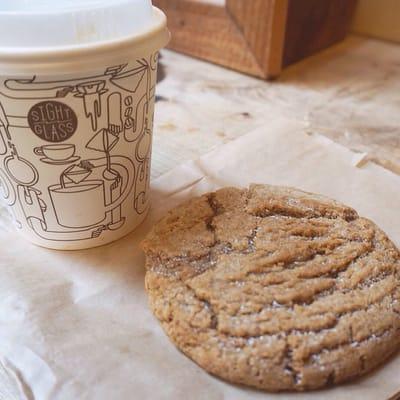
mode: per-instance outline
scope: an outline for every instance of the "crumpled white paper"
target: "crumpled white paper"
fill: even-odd
[[[0,210],[0,399],[113,400],[142,399],[192,399],[196,400],[243,399],[317,399],[366,400],[386,399],[400,390],[400,355],[392,358],[386,365],[367,377],[346,385],[322,391],[302,394],[269,394],[228,384],[209,375],[181,354],[169,341],[148,308],[144,285],[144,257],[138,245],[150,226],[170,208],[190,197],[227,185],[245,186],[252,182],[295,186],[305,190],[322,193],[356,208],[361,215],[371,218],[384,229],[396,244],[400,246],[400,177],[370,162],[359,168],[354,167],[352,152],[320,136],[306,135],[298,124],[278,120],[219,148],[198,160],[182,165],[153,182],[153,208],[147,221],[133,234],[113,244],[101,248],[75,252],[57,252],[36,247],[26,242],[10,229],[8,217]]]

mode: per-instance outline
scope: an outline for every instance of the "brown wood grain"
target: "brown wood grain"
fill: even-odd
[[[249,47],[238,25],[232,19],[224,6],[202,2],[197,0],[157,0],[153,3],[167,12],[169,29],[173,32],[170,47],[175,50],[247,73],[261,77],[265,76]]]
[[[233,19],[238,25],[250,49],[253,53],[259,65],[265,76],[275,76],[279,74],[281,70],[282,51],[284,46],[285,30],[288,4],[288,0],[253,0],[246,2],[242,0],[226,0],[226,6]]]
[[[205,0],[153,0],[154,4],[164,10],[167,14],[172,35],[170,47],[174,50],[216,63],[261,78],[271,78],[279,75],[283,67],[326,47],[344,38],[357,0],[228,0],[224,2]]]
[[[283,59],[283,67],[293,63],[317,52],[335,43],[344,39],[356,6],[357,0],[290,0],[289,2]]]

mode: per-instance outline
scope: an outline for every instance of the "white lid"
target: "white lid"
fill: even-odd
[[[24,48],[28,50],[61,47],[66,47],[111,41],[142,33],[149,29],[152,29],[155,23],[151,0],[0,0],[0,49],[20,49]]]

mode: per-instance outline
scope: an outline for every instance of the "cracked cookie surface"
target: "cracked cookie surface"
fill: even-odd
[[[291,188],[253,184],[249,189],[226,188],[191,200],[169,212],[153,229],[143,243],[146,259],[146,285],[152,309],[170,338],[181,351],[210,373],[232,382],[272,391],[313,389],[342,382],[364,374],[383,362],[400,347],[400,254],[394,245],[374,223],[358,216],[354,210],[330,199]]]

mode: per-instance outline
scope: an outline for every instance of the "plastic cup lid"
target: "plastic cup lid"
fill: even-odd
[[[143,33],[154,25],[154,15],[151,0],[0,0],[0,48],[37,49],[72,46],[109,41]]]

